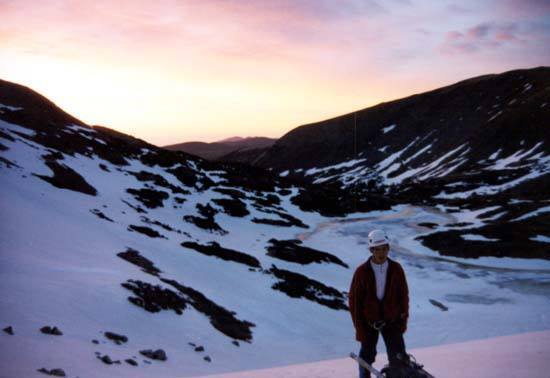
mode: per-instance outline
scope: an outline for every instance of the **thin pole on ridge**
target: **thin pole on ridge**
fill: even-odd
[[[354,158],[356,161],[357,157],[357,111],[355,111],[354,114]],[[358,196],[357,189],[357,180],[354,185],[355,186],[354,195],[354,207],[356,213],[357,211],[357,194]]]

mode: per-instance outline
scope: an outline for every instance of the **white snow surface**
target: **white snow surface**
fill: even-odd
[[[279,195],[281,207],[310,226],[308,230],[252,223],[251,218],[278,218],[252,207],[250,198],[245,201],[251,214],[239,219],[220,212],[215,219],[229,233],[221,235],[200,229],[182,220],[183,215],[197,215],[196,204],[225,196],[212,190],[198,191],[191,188],[183,204],[176,203],[172,194],[163,207],[148,210],[147,217],[170,225],[180,233],[149,225],[167,238],[155,239],[127,230],[129,225],[143,225],[139,214],[123,202],[141,206],[125,188],[144,188],[145,184],[126,172],[146,171],[160,175],[173,185],[181,185],[176,177],[158,166],[149,167],[136,160],[121,168],[97,157],[65,156],[60,162],[78,172],[98,191],[97,197],[57,188],[33,175],[53,175],[41,157],[52,151],[19,136],[15,131],[33,135],[28,129],[2,122],[0,128],[16,140],[1,140],[8,149],[0,152],[1,156],[20,166],[9,168],[0,163],[0,213],[2,217],[0,224],[0,327],[13,326],[15,335],[0,334],[0,377],[43,377],[38,368],[63,368],[70,377],[184,377],[263,368],[341,358],[357,348],[349,314],[302,298],[293,298],[271,288],[278,280],[271,275],[250,271],[246,266],[198,253],[179,245],[186,240],[205,244],[214,240],[224,247],[244,252],[257,258],[265,270],[273,265],[305,275],[343,292],[347,292],[354,269],[367,259],[366,236],[371,229],[384,228],[390,236],[392,248],[390,257],[400,262],[406,271],[411,295],[410,320],[406,340],[411,349],[433,347],[434,356],[449,350],[436,346],[521,333],[550,330],[550,261],[501,258],[466,259],[443,257],[424,246],[415,238],[433,231],[417,224],[430,221],[444,228],[458,222],[470,221],[474,226],[484,224],[480,216],[499,207],[472,211],[399,205],[390,210],[357,214],[344,218],[327,218],[315,213],[303,212],[289,200],[299,190],[293,187],[291,195]],[[198,290],[215,303],[235,313],[236,318],[254,323],[252,341],[233,345],[233,340],[213,327],[207,317],[190,306],[180,316],[171,311],[147,312],[126,300],[131,293],[120,285],[130,278],[166,287],[161,281],[115,255],[128,248],[136,249],[162,271],[162,276]],[[265,249],[271,239],[301,239],[305,246],[329,252],[344,261],[350,268],[328,263],[301,265],[269,257]],[[144,363],[139,349],[164,349],[169,357],[166,362]],[[103,331],[110,331],[129,336],[128,344],[116,345],[104,338]],[[223,185],[222,171],[203,172],[196,163],[188,161],[189,167]],[[95,351],[123,361],[121,365],[105,365],[95,357]],[[41,334],[39,329],[46,325],[59,327],[65,335],[59,337]],[[445,303],[450,309],[445,313],[430,303],[430,298]],[[108,222],[91,213],[91,209],[99,209],[114,222]],[[139,367],[128,366],[123,360],[136,355]],[[195,352],[189,343],[205,346],[205,352]],[[466,348],[459,349],[461,358],[470,358]],[[509,347],[502,343],[496,343],[501,349],[504,357]],[[435,370],[439,359],[429,360]],[[207,355],[213,359],[210,363],[202,359]],[[110,172],[100,169],[99,164],[104,164]]]
[[[495,378],[521,378],[527,376],[531,378],[547,378],[550,367],[550,361],[547,357],[547,348],[550,343],[550,331],[505,336],[468,342],[450,344],[443,346],[414,349],[410,351],[429,373],[439,378],[455,378],[472,377]],[[304,364],[216,375],[204,376],[200,378],[277,378],[281,377],[292,378],[352,378],[358,375],[355,361],[349,358],[341,358]],[[373,366],[379,370],[387,363],[387,356],[379,355]]]
[[[393,130],[396,126],[396,124],[393,124],[389,126],[382,129],[382,132],[385,134]]]

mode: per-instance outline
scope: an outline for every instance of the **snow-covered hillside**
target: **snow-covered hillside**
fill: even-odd
[[[328,217],[304,207],[310,190],[265,172],[242,166],[209,163],[186,154],[165,151],[128,136],[89,127],[32,94],[9,86],[0,91],[0,205],[0,277],[1,372],[2,377],[38,377],[53,369],[62,369],[70,377],[182,377],[270,367],[342,357],[357,348],[347,308],[347,292],[354,268],[368,257],[365,239],[370,228],[386,228],[392,240],[392,257],[404,264],[411,292],[411,319],[405,341],[413,348],[526,332],[550,329],[550,263],[543,259],[512,259],[444,257],[424,245],[419,236],[429,237],[435,230],[448,231],[459,229],[479,238],[473,228],[485,227],[498,208],[475,211],[465,208],[432,207],[403,204],[374,206],[344,217]],[[542,231],[535,242],[547,246],[547,234]]]

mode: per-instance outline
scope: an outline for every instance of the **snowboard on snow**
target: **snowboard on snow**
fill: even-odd
[[[386,366],[380,371],[379,371],[354,353],[350,353],[350,357],[356,361],[361,366],[371,373],[375,378],[436,378],[426,371],[422,365],[418,363],[412,355],[408,355],[404,356],[400,354],[397,357],[401,363],[397,366]]]

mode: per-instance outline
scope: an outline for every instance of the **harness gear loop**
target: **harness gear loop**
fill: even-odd
[[[371,325],[375,330],[379,331],[386,325],[385,321],[381,320],[380,320],[372,323]]]

